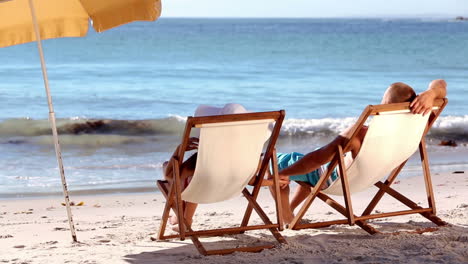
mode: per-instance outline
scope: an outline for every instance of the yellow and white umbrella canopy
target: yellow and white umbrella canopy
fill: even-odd
[[[0,0],[0,47],[2,47],[36,41],[32,17],[31,16],[31,7],[33,7],[40,33],[40,38],[44,39],[66,37],[80,37],[85,36],[88,31],[89,22],[91,19],[93,27],[98,33],[114,27],[134,21],[140,20],[147,21],[153,21],[160,16],[161,8],[161,4],[160,0],[32,0]]]
[[[73,241],[77,241],[69,200],[57,131],[55,117],[42,47],[41,40],[45,39],[67,37],[81,37],[87,34],[90,21],[97,32],[101,32],[114,27],[134,21],[154,21],[161,15],[161,0],[0,0],[0,47],[4,47],[36,41],[39,53],[49,109],[49,120],[51,125],[58,165],[61,177],[70,228]]]

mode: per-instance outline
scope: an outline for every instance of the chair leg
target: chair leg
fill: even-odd
[[[197,249],[199,253],[206,256],[207,255],[209,255],[208,252],[202,244],[199,239],[198,236],[194,235],[191,235],[190,238],[192,242]],[[189,223],[185,221],[185,223],[189,232],[194,232],[188,224]]]
[[[283,231],[283,210],[281,196],[281,192],[279,183],[278,166],[276,153],[276,149],[274,149],[271,161],[272,163],[273,177],[274,185],[275,201],[277,216],[277,222],[279,225],[279,231]]]
[[[183,202],[181,197],[181,193],[182,191],[179,167],[179,164],[177,160],[173,160],[173,182],[175,194],[175,198],[176,214],[178,219],[178,223],[180,239],[183,241],[185,238],[185,228],[186,230],[184,218]]]
[[[158,236],[158,239],[161,240],[165,239],[164,234],[168,219],[171,208],[177,214],[177,209],[173,201],[174,188],[174,184],[171,184],[169,189],[167,185],[170,184],[166,181],[158,181],[158,186],[160,190],[166,198],[166,203],[162,218]],[[199,240],[197,236],[191,236],[190,238],[200,254],[205,255],[209,255]],[[188,224],[185,218],[184,220],[189,232],[194,232]]]
[[[200,242],[199,238],[199,234],[212,235],[219,235],[218,232],[193,231],[185,218],[185,224],[189,232],[189,236],[195,246],[201,255],[221,255],[230,254],[234,252],[258,252],[264,249],[270,249],[276,246],[272,244],[258,246],[244,247],[240,247],[225,249],[210,250],[206,250],[202,243]],[[283,236],[281,235],[276,227],[272,227],[270,226],[275,226],[269,219],[268,217],[258,204],[251,194],[249,193],[247,189],[243,189],[243,193],[248,201],[250,206],[256,211],[265,224],[271,227],[272,228],[268,228],[272,234],[279,243],[287,243]],[[230,231],[233,233],[243,233],[234,229],[237,228],[232,228]],[[223,232],[222,234],[228,234]]]
[[[163,240],[166,227],[169,216],[170,208],[171,210],[172,199],[170,199],[171,195],[172,192],[173,194],[173,186],[171,185],[169,193],[167,190],[167,186],[163,186],[168,182],[158,181],[158,186],[160,190],[164,195],[166,198],[166,202],[162,217],[158,234],[158,238],[159,240]]]
[[[294,230],[300,229],[299,221],[301,220],[307,211],[317,195],[320,191],[322,187],[325,183],[327,179],[331,176],[332,170],[337,166],[338,162],[339,161],[335,158],[328,167],[327,174],[326,172],[325,176],[320,178],[315,187],[311,187],[311,192],[308,197],[304,202],[302,206],[295,217],[293,219],[289,225],[289,229],[290,228]]]
[[[361,216],[370,215],[374,209],[385,193],[386,192],[381,189],[378,190],[378,191],[367,207],[363,212]],[[392,172],[385,182],[384,184],[388,186],[390,186],[394,181],[402,169],[405,165],[407,161],[407,160],[402,163],[402,164],[392,171]]]
[[[348,217],[349,211],[344,207],[333,199],[327,195],[322,192],[321,191],[318,195],[319,198],[327,204],[343,215],[343,216]],[[373,234],[380,233],[379,231],[364,221],[360,220],[355,221],[355,223],[360,227],[370,234]],[[352,216],[356,217],[355,215]]]
[[[264,223],[264,224],[269,225],[273,225],[273,224],[269,219],[265,212],[263,210],[258,204],[255,198],[250,194],[246,188],[244,188],[243,192],[242,192],[244,196],[248,201],[250,206],[255,210]],[[275,238],[279,243],[283,243],[287,244],[287,242],[284,238],[280,233],[277,228],[269,228],[270,231]]]
[[[352,202],[351,200],[349,186],[347,177],[347,173],[345,169],[345,165],[343,157],[343,151],[341,145],[338,145],[338,152],[339,160],[338,158],[339,163],[338,168],[339,166],[340,175],[342,186],[343,193],[346,209],[348,221],[349,225],[354,225],[355,221],[352,206]]]
[[[247,226],[251,216],[253,209],[250,203],[247,206],[241,225],[243,227]],[[278,196],[276,200],[278,201],[276,202],[280,202],[275,205],[280,208],[278,212],[276,213],[281,215],[278,218],[278,224],[279,224],[281,229],[282,229],[282,225],[279,221],[283,222],[282,221],[281,202],[278,198],[279,198],[279,192],[276,192]],[[251,195],[254,200],[256,200],[258,196],[261,186],[260,184],[256,184],[253,189]],[[259,170],[259,177],[263,177],[263,175],[266,171],[268,168],[268,163],[264,163],[267,165]],[[274,177],[274,188],[279,190],[280,189],[275,186],[279,186],[279,179],[276,174],[276,180]],[[274,148],[272,151],[272,155],[271,159],[276,161],[276,151]],[[277,165],[273,166],[273,170],[277,169]],[[263,158],[267,158],[269,157],[265,157]]]
[[[263,250],[264,249],[270,249],[275,247],[272,245],[265,245],[263,246],[250,247],[234,248],[229,249],[211,250],[205,252],[207,253],[202,255],[223,255],[230,254],[236,252],[259,252]]]
[[[419,146],[421,161],[423,169],[425,184],[428,202],[428,206],[432,209],[432,214],[436,215],[436,212],[435,201],[433,192],[431,176],[430,175],[430,171],[427,152],[425,145],[425,141],[424,137],[421,141]]]
[[[258,252],[264,249],[273,248],[274,244],[250,247],[238,247],[229,249],[207,250],[203,245],[199,239],[199,235],[195,234],[196,232],[190,226],[185,218],[182,218],[189,233],[189,237],[199,253],[202,255],[222,255],[240,251],[243,252]],[[174,194],[175,185],[171,184],[168,188],[168,181],[158,181],[158,187],[164,195],[166,199],[166,203],[158,236],[159,241],[169,238],[173,238],[178,236],[164,236],[165,229],[167,224],[169,213],[171,209],[176,213],[178,212],[173,198]],[[245,188],[244,190],[244,195],[252,206],[257,212],[266,225],[273,225],[267,216],[258,204],[248,192]],[[280,243],[287,243],[283,236],[279,232],[276,228],[269,228],[276,240]],[[196,231],[202,233],[203,235],[203,231]],[[234,232],[238,234],[242,232]]]
[[[387,193],[407,206],[414,210],[420,209],[424,209],[423,208],[419,206],[408,198],[403,195],[392,188],[380,182],[376,184],[379,188]],[[429,212],[420,213],[420,214],[437,225],[441,226],[446,225],[448,224],[442,220],[434,214]]]

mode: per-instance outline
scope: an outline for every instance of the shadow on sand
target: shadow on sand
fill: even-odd
[[[132,264],[159,263],[249,263],[257,264],[264,263],[397,263],[405,262],[418,263],[467,263],[468,255],[466,248],[468,241],[468,227],[451,225],[440,228],[436,231],[422,234],[401,233],[397,235],[370,235],[358,227],[341,225],[327,228],[301,230],[297,231],[287,230],[283,233],[289,244],[256,253],[236,253],[225,256],[201,256],[189,240],[183,241],[174,240],[169,242],[173,247],[167,249],[167,244],[153,251],[123,256],[125,261]],[[209,249],[256,243],[267,243],[272,241],[270,234],[262,233],[255,236],[241,235],[223,237],[222,241],[214,241],[202,242]],[[434,227],[433,223],[410,221],[403,223],[398,223],[381,221],[371,223],[382,232],[409,231],[421,228]],[[232,237],[236,240],[223,240]],[[154,247],[158,247],[157,241]]]

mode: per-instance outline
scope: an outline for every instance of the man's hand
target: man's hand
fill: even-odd
[[[285,176],[279,175],[279,184],[281,189],[283,189],[287,187],[289,185],[290,181],[290,180],[288,176]]]
[[[415,114],[422,114],[426,115],[432,111],[433,104],[435,99],[441,99],[446,97],[447,91],[447,83],[442,79],[437,79],[432,81],[431,82],[427,90],[416,97],[410,104],[411,112]]]
[[[423,92],[416,97],[411,103],[410,105],[411,111],[413,114],[421,114],[425,115],[430,113],[432,110],[433,104],[436,97],[435,93],[431,90],[426,90],[428,91]]]
[[[290,182],[289,177],[285,176],[280,176],[279,183],[280,188],[283,189],[288,186]],[[262,184],[262,186],[273,186],[273,180],[272,176],[270,175],[271,177],[266,179],[263,179]],[[256,177],[253,177],[249,182],[248,184],[250,185],[254,185]]]

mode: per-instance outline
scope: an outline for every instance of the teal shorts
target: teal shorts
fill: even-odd
[[[327,170],[329,163],[323,165],[319,168],[313,171],[306,174],[290,176],[290,180],[297,181],[307,182],[313,186],[315,186],[319,180],[323,173],[323,172]],[[292,165],[303,157],[304,157],[304,154],[293,152],[290,153],[277,153],[278,166],[279,170],[281,170]],[[330,177],[327,181],[325,188],[331,185],[335,181],[339,178],[339,173],[338,175],[337,167],[335,167]]]

